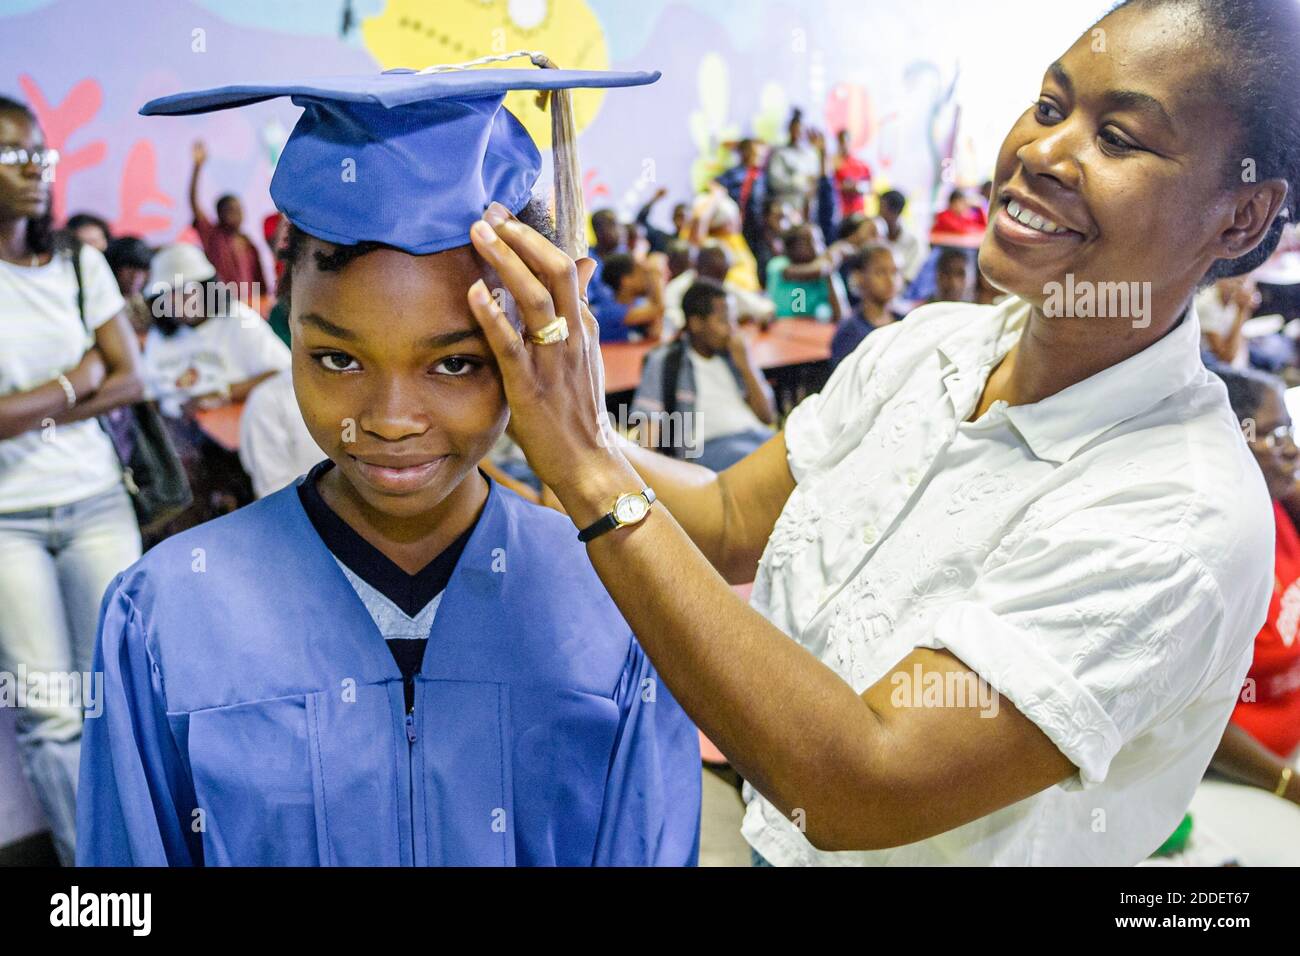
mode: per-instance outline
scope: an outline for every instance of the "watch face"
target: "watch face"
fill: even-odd
[[[615,504],[614,513],[620,523],[625,524],[638,521],[645,516],[648,506],[643,496],[638,493],[620,498]]]

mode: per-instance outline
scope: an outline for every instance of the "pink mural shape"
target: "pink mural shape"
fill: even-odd
[[[857,152],[874,139],[878,128],[874,102],[868,90],[861,85],[845,82],[835,84],[827,95],[824,105],[824,114],[828,133],[834,137],[841,130],[848,130],[850,150]]]
[[[42,128],[47,144],[60,152],[61,158],[55,174],[52,193],[54,219],[59,222],[64,218],[68,179],[78,171],[94,167],[104,161],[107,151],[104,140],[96,140],[76,150],[69,150],[66,145],[74,133],[89,124],[102,107],[103,95],[99,82],[93,79],[85,79],[76,84],[62,102],[52,107],[34,79],[26,74],[20,74],[19,83]]]
[[[148,203],[154,203],[169,209],[175,207],[175,199],[159,188],[157,181],[157,166],[154,147],[151,141],[142,139],[133,144],[125,162],[119,190],[121,205],[121,215],[113,225],[114,233],[120,235],[147,235],[167,229],[171,224],[171,216],[149,214],[141,208]]]
[[[585,172],[583,177],[584,195],[585,201],[589,203],[596,198],[610,195],[609,187],[602,181],[598,181],[599,172],[595,169],[590,169]]]

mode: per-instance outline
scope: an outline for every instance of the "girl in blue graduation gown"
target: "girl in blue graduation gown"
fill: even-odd
[[[400,203],[359,216],[346,186],[305,182],[302,168],[339,168],[326,137],[296,127],[278,167],[271,195],[294,224],[286,253],[295,391],[308,428],[330,459],[293,485],[244,509],[162,542],[112,583],[103,602],[95,666],[104,676],[102,711],[85,722],[78,810],[78,863],[88,865],[693,865],[698,851],[700,766],[696,731],[660,680],[596,575],[569,519],[493,483],[477,467],[509,421],[498,372],[467,305],[466,292],[485,270],[458,227],[459,204],[476,205],[500,192],[485,172],[491,154],[525,166],[537,152],[496,94],[491,109],[480,98],[456,114],[486,128],[473,145],[439,132],[440,116],[384,107],[363,120],[398,124],[376,134],[381,141],[432,135],[462,186],[453,196],[429,185],[431,208],[419,226]],[[384,167],[391,155],[358,162],[358,180],[421,173]],[[542,225],[524,191],[514,205]],[[325,92],[317,112],[337,108]],[[532,181],[512,170],[514,188]]]

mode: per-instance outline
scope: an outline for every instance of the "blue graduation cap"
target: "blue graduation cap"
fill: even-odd
[[[321,239],[344,246],[374,240],[414,254],[429,254],[469,244],[469,229],[493,200],[517,213],[528,203],[542,166],[541,156],[523,125],[502,105],[507,92],[534,89],[550,97],[555,149],[557,231],[565,250],[576,257],[585,254],[585,227],[568,89],[641,86],[655,82],[661,73],[556,70],[543,55],[520,52],[454,66],[327,78],[297,83],[236,85],[160,97],[142,106],[141,115],[187,115],[243,106],[287,95],[304,110],[284,147],[269,189],[274,204],[295,226]],[[476,64],[528,55],[540,69],[499,68],[469,69]]]

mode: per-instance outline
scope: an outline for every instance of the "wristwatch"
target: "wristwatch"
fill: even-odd
[[[654,491],[647,486],[640,492],[623,494],[616,499],[610,512],[579,532],[578,539],[585,543],[609,531],[639,522],[645,518],[656,499]]]

